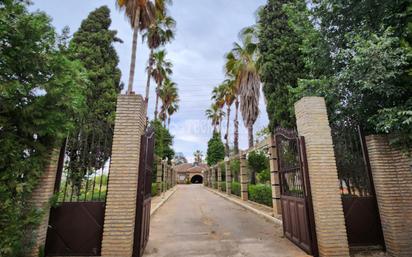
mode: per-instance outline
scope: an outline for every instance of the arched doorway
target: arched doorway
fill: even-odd
[[[199,184],[203,183],[203,177],[200,175],[194,175],[191,179],[191,183],[194,184]]]

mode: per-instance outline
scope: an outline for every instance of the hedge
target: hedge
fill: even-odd
[[[272,207],[272,190],[270,185],[264,184],[259,184],[253,185],[249,184],[248,190],[249,196],[249,200],[262,204]]]
[[[226,192],[226,182],[220,182],[221,186],[221,190],[224,192]]]
[[[158,190],[157,183],[152,183],[151,188],[151,196],[157,196],[158,194]]]
[[[240,183],[238,182],[232,182],[232,188],[231,186],[232,194],[236,195],[240,197],[242,195],[240,194],[241,190]]]

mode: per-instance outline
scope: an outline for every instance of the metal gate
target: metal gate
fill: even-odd
[[[282,216],[284,233],[286,237],[302,249],[309,254],[317,256],[317,245],[314,220],[312,202],[310,192],[310,187],[306,157],[306,151],[303,137],[298,137],[296,131],[279,128],[275,132],[275,137],[278,155],[278,161],[280,181],[281,195]]]
[[[359,127],[352,125],[344,126],[332,126],[332,132],[337,168],[340,181],[340,185],[345,222],[347,231],[348,242],[351,247],[364,247],[377,246],[383,248],[385,247],[377,202],[370,167],[367,149],[364,137],[362,131]]]
[[[135,225],[134,238],[133,257],[142,257],[149,238],[150,226],[151,193],[151,188],[152,172],[154,161],[154,152],[155,134],[153,128],[149,127],[141,138],[141,145],[138,181],[138,188],[136,204],[136,210]]]
[[[110,126],[105,126],[99,123],[95,123],[95,128],[83,126],[71,135],[70,135],[61,148],[55,186],[55,202],[50,211],[50,215],[45,247],[45,256],[99,256],[101,253],[101,245],[103,229],[107,188],[113,131]]]

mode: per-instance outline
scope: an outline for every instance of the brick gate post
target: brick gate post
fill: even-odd
[[[143,98],[139,95],[120,95],[118,98],[114,133],[109,178],[102,245],[102,257],[131,257],[133,252],[133,248],[137,192],[141,136],[144,132],[146,122],[145,107]]]
[[[162,162],[161,158],[156,156],[156,174],[156,179],[158,194],[160,195],[162,191]]]
[[[217,164],[217,177],[218,175],[217,181],[218,185],[217,186],[218,191],[222,191],[221,183],[222,177],[221,168],[219,164]]]
[[[349,257],[349,250],[343,210],[336,164],[331,133],[331,129],[329,125],[326,105],[324,99],[320,97],[304,97],[295,104],[295,111],[298,131],[300,136],[304,136],[306,143],[306,150],[313,206],[319,252],[319,256],[338,257]]]
[[[280,187],[279,176],[278,157],[277,148],[274,136],[272,135],[270,136],[269,145],[269,156],[270,171],[271,177],[270,176],[271,181],[272,195],[273,211],[274,215],[281,215],[282,213],[280,197]]]
[[[241,151],[240,154],[240,174],[241,192],[241,199],[245,201],[248,201],[248,173],[246,159],[246,153],[245,153]]]
[[[367,145],[372,173],[383,231],[387,252],[392,256],[403,257],[412,256],[412,163],[412,159],[400,151],[389,145],[389,137],[385,135],[374,135],[366,137]]]
[[[48,164],[47,164],[43,173],[41,176],[37,185],[33,191],[30,199],[29,204],[38,209],[42,209],[44,211],[44,215],[41,220],[39,226],[35,229],[34,234],[34,244],[32,249],[27,256],[32,257],[37,257],[39,254],[40,247],[44,247],[46,239],[48,224],[49,226],[49,213],[50,213],[48,204],[54,192],[55,183],[58,164],[59,153],[59,149],[55,148],[57,149],[52,150],[49,156]]]
[[[212,173],[213,171],[212,175],[213,185],[213,189],[217,189],[217,173],[216,175],[217,171],[217,166],[215,165],[212,169]]]
[[[230,160],[227,158],[225,161],[225,166],[226,182],[226,192],[229,196],[231,194],[231,190],[232,176],[230,166]]]

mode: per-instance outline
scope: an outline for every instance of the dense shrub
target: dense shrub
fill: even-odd
[[[249,185],[248,190],[249,196],[249,200],[262,204],[272,207],[272,192],[271,187],[270,185],[262,184],[257,184],[255,185]]]
[[[221,190],[224,192],[226,192],[226,182],[220,182],[221,184]]]
[[[157,196],[159,192],[158,191],[157,183],[152,183],[151,186],[151,196]]]
[[[241,194],[239,193],[241,192],[240,183],[238,182],[232,182],[232,188],[231,186],[232,194],[236,195],[240,197]]]

